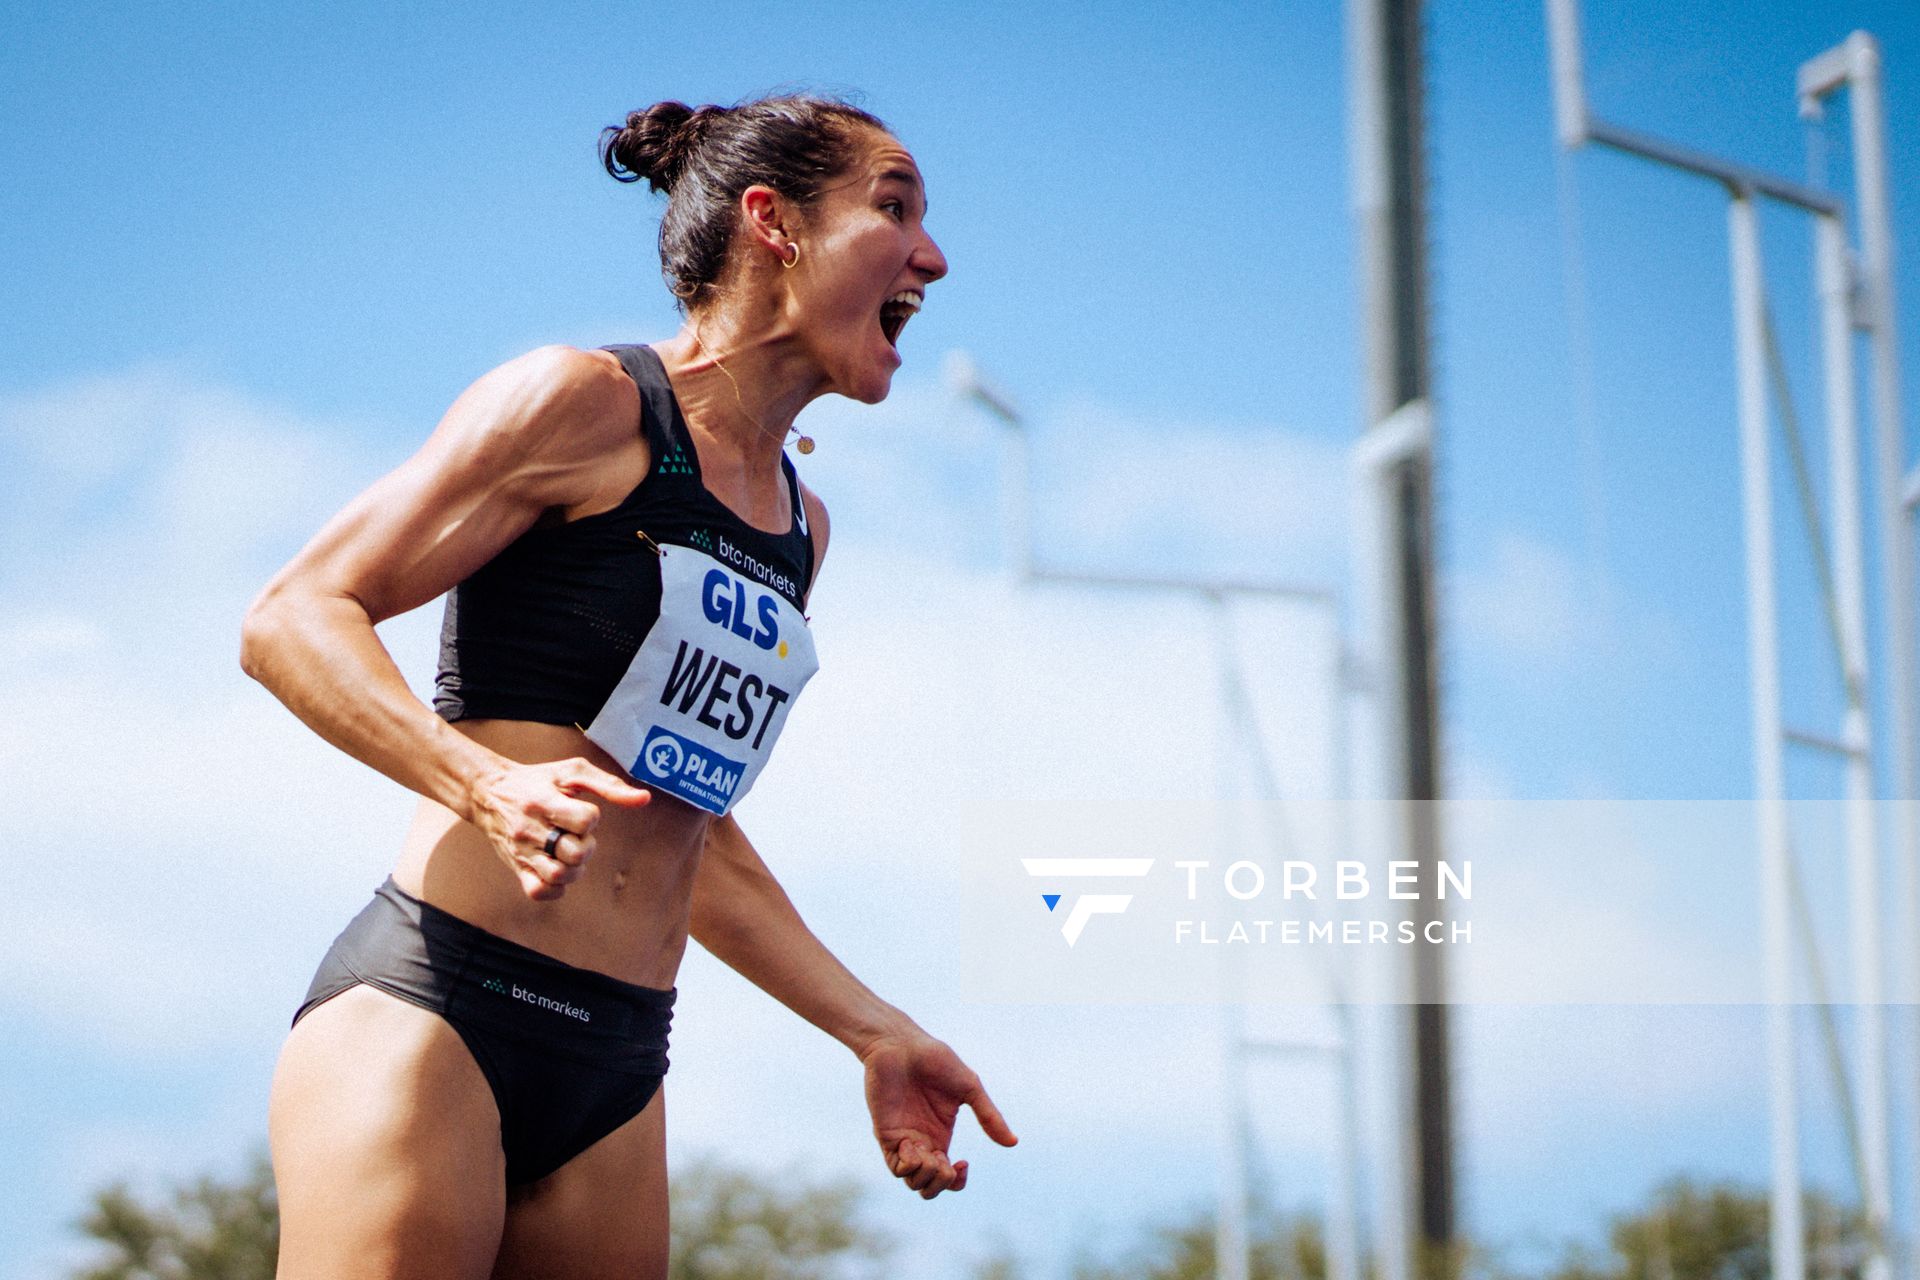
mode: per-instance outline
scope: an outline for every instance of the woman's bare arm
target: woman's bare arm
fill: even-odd
[[[861,983],[811,931],[732,817],[725,817],[711,823],[694,884],[690,933],[703,947],[799,1015],[852,1049],[864,1067],[866,1094],[875,1135],[890,1171],[925,1198],[966,1187],[969,1162],[949,1155],[958,1109],[970,1106],[988,1137],[1005,1146],[1018,1140],[974,1073],[950,1047]]]
[[[485,375],[461,395],[419,451],[348,504],[272,579],[250,608],[243,627],[241,663],[310,727],[340,749],[483,828],[532,897],[556,897],[589,851],[598,809],[569,792],[582,790],[619,803],[644,803],[647,794],[582,761],[520,766],[455,731],[412,694],[374,630],[374,624],[432,600],[471,574],[551,508],[566,508],[592,500],[607,457],[633,441],[639,412],[637,393],[617,365],[596,355],[554,346],[529,353]],[[547,858],[539,848],[553,826],[580,833]]]
[[[802,1017],[861,1056],[870,1043],[886,1035],[917,1029],[911,1019],[867,988],[813,934],[731,815],[711,823],[694,883],[689,934],[706,949]]]

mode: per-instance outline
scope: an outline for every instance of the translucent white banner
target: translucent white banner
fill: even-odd
[[[963,876],[966,976],[970,997],[986,1002],[1045,1003],[1275,1002],[1597,1004],[1768,1003],[1763,871],[1756,806],[1750,801],[1474,801],[1418,806],[1290,805],[1280,848],[1210,847],[1203,834],[1191,847],[1007,848],[971,860]],[[1792,1003],[1915,1002],[1914,915],[1887,805],[1873,811],[1878,847],[1864,876],[1857,875],[1840,801],[1798,801],[1789,808],[1790,873],[1779,881],[1793,925],[1782,945],[1793,971]],[[1438,837],[1438,862],[1414,861],[1409,833],[1429,823]],[[1877,951],[1857,946],[1878,932]]]

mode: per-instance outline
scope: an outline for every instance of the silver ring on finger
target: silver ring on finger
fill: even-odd
[[[571,833],[556,826],[550,830],[543,847],[544,854],[549,857],[553,857],[558,845],[562,838]]]

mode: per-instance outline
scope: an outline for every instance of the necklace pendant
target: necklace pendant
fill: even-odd
[[[800,435],[796,445],[798,452],[804,455],[810,455],[814,450],[814,441],[810,436]]]

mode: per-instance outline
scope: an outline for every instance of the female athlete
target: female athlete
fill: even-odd
[[[286,1042],[274,1077],[269,1126],[283,1222],[279,1277],[665,1276],[668,1240],[663,1081],[675,978],[689,936],[857,1054],[877,1138],[890,1171],[926,1198],[966,1186],[968,1164],[947,1154],[958,1107],[967,1104],[997,1143],[1017,1140],[972,1073],[950,1049],[862,985],[812,935],[729,812],[764,764],[815,663],[804,611],[828,538],[827,510],[799,481],[782,447],[801,408],[826,392],[877,403],[889,392],[900,330],[948,265],[924,227],[925,195],[915,160],[879,120],[836,100],[784,95],[726,108],[659,103],[603,134],[607,170],[668,194],[659,240],[663,273],[687,317],[679,335],[655,347],[542,348],[491,371],[464,392],[416,454],[349,504],[264,588],[243,626],[242,665],[319,735],[423,797],[391,876],[328,951]],[[433,710],[412,696],[373,627],[448,592]]]

